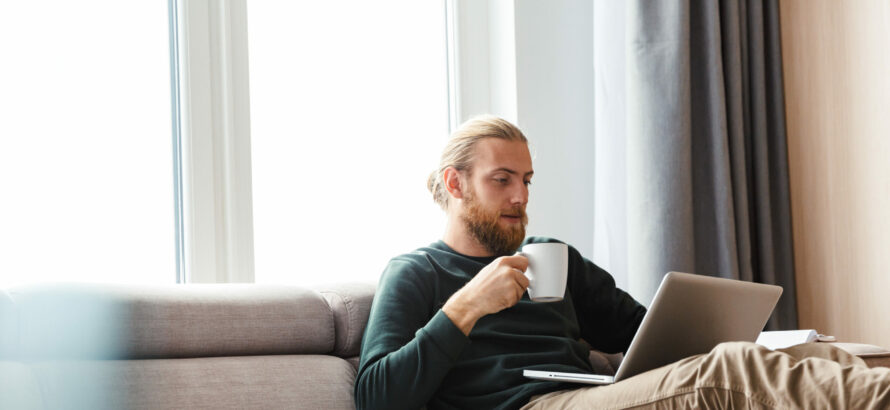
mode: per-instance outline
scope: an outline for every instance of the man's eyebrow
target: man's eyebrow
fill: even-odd
[[[518,172],[508,168],[502,167],[491,171],[491,173],[499,172],[506,172],[510,174],[514,175],[518,174]],[[524,174],[524,176],[530,176],[534,174],[534,171],[530,171]]]

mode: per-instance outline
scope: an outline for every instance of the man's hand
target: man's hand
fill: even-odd
[[[470,281],[463,287],[452,295],[441,309],[464,334],[468,335],[478,320],[485,315],[492,314],[513,306],[519,301],[529,285],[529,280],[523,275],[528,266],[528,259],[521,255],[498,257],[483,269]]]

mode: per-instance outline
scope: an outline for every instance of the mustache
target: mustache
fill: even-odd
[[[520,217],[523,221],[527,219],[527,215],[525,210],[520,207],[515,207],[507,210],[503,210],[498,213],[498,216],[516,216]]]

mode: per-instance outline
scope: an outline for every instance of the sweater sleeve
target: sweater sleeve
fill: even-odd
[[[415,261],[396,258],[391,261],[384,272],[374,298],[368,322],[362,342],[361,357],[355,387],[355,401],[358,409],[419,408],[425,405],[436,391],[444,378],[458,358],[469,340],[435,304],[435,280],[430,276],[435,273],[425,270]]]
[[[570,261],[570,276],[572,297],[579,323],[582,337],[594,348],[609,353],[626,352],[647,310],[627,293],[616,287],[613,277],[603,269],[584,257],[575,249],[570,247],[569,255]]]

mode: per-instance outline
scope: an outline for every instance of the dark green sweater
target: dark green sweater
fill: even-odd
[[[536,303],[529,300],[527,293],[514,307],[480,318],[467,338],[440,309],[447,299],[494,259],[465,256],[454,251],[441,241],[392,259],[383,273],[372,304],[369,320],[362,343],[360,364],[355,385],[356,406],[361,409],[407,408],[460,409],[519,408],[533,396],[562,389],[576,388],[583,385],[533,380],[521,376],[524,369],[534,369],[573,372],[591,372],[587,347],[579,339],[583,339],[596,349],[607,352],[625,351],[645,314],[645,308],[616,286],[613,278],[570,246],[568,283],[565,298],[560,302]],[[524,243],[559,242],[550,238],[530,237]]]

